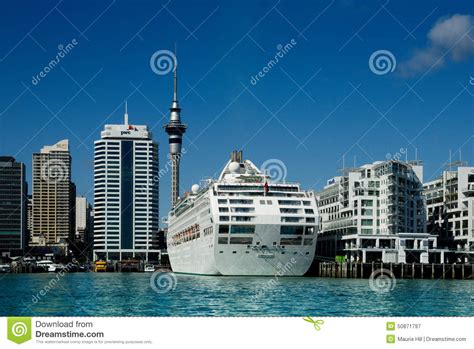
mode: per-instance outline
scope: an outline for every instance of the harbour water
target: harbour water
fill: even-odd
[[[10,274],[0,275],[0,316],[304,316],[308,315],[317,316],[472,316],[474,312],[474,282],[469,280],[398,280],[392,291],[385,293],[374,292],[366,279],[338,279],[303,277],[274,278],[264,277],[223,277],[176,275],[175,288],[165,293],[157,293],[150,285],[151,273],[74,273],[62,275],[45,274]]]

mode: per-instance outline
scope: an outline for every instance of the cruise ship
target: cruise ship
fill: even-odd
[[[209,180],[203,185],[193,185],[192,190],[175,204],[168,217],[167,247],[172,269],[175,273],[185,273],[206,275],[267,276],[301,276],[307,272],[314,258],[319,219],[315,194],[311,191],[303,191],[297,183],[275,182],[250,161],[242,159],[242,152],[234,151],[217,180]]]

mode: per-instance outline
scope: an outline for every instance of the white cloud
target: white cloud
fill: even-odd
[[[474,35],[473,37],[474,20],[474,16],[457,14],[450,17],[441,19],[432,27],[427,36],[428,40],[426,47],[415,51],[411,58],[399,64],[399,72],[404,76],[412,76],[430,69],[436,69],[442,67],[447,61],[461,61],[474,56]]]

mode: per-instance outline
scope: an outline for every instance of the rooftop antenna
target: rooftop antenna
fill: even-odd
[[[125,109],[124,120],[124,124],[127,125],[129,124],[128,117],[128,110],[127,99],[125,102]]]
[[[177,45],[175,42],[175,51],[174,56],[175,54],[174,61],[174,86],[173,101],[177,101],[177,82],[178,84],[177,77]]]
[[[356,155],[354,155],[353,164],[354,169],[356,166]]]
[[[449,153],[449,171],[453,170],[452,169],[452,151],[450,148]]]
[[[417,162],[418,158],[418,152],[416,147],[415,149],[415,159]]]

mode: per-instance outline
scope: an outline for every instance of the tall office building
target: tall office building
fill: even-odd
[[[71,180],[71,159],[68,140],[63,140],[51,146],[44,146],[39,153],[33,153],[33,167],[32,171],[33,179],[33,186],[32,197],[33,203],[32,226],[32,232],[31,243],[34,245],[54,245],[67,243],[68,239],[73,237],[74,229],[73,223],[75,218],[74,206],[75,196],[75,187]]]
[[[128,121],[128,115],[126,110],[124,124],[120,125],[106,125],[101,134],[101,139],[95,142],[95,155],[94,176],[95,180],[94,225],[94,259],[125,260],[131,258],[146,260],[151,260],[159,251],[153,249],[153,233],[158,232],[159,220],[159,175],[158,144],[152,140],[152,135],[147,126],[131,125]]]
[[[435,180],[424,183],[424,192],[426,197],[427,209],[428,231],[429,233],[438,235],[439,245],[444,248],[442,252],[442,259],[446,262],[472,262],[474,258],[474,167],[460,166],[453,170],[449,169],[442,172],[440,176]]]
[[[84,237],[87,227],[87,207],[88,209],[87,201],[85,197],[76,197],[76,205],[75,209],[76,213],[75,226],[75,238],[84,241]]]
[[[25,178],[25,167],[23,163],[16,162],[13,157],[5,156],[0,156],[0,250],[1,256],[7,255],[12,256],[20,255],[25,248],[27,243],[27,184]]]
[[[423,167],[417,163],[407,163],[399,161],[390,160],[376,162],[356,168],[345,169],[343,175],[329,180],[323,190],[317,195],[321,218],[321,232],[317,245],[317,254],[333,258],[337,255],[344,256],[350,261],[370,262],[375,261],[402,263],[418,262],[425,263],[439,261],[440,254],[437,250],[437,237],[426,232],[426,206],[424,201],[422,184]]]

